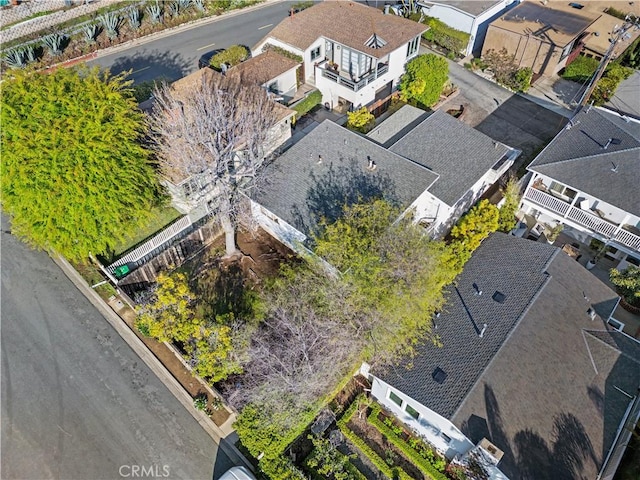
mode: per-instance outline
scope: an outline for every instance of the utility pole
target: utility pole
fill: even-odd
[[[625,19],[625,23],[619,28],[614,29],[610,42],[611,43],[589,83],[579,103],[579,107],[585,106],[588,102],[599,81],[604,73],[615,52],[615,47],[620,42],[629,39],[630,37],[628,30],[635,26],[636,28],[638,25],[629,21],[630,17],[628,15]]]

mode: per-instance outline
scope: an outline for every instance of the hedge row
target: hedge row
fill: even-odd
[[[228,67],[232,67],[239,64],[244,61],[249,57],[249,51],[245,46],[239,45],[233,45],[223,51],[218,53],[211,58],[210,65],[215,69],[220,70],[222,63],[227,64]]]
[[[408,475],[405,471],[398,467],[392,468],[362,439],[349,429],[347,425],[357,409],[361,400],[364,399],[364,395],[362,394],[355,399],[337,423],[338,427],[348,440],[353,444],[385,475],[389,478],[403,480],[412,480],[412,477]]]
[[[423,38],[428,41],[436,44],[452,52],[459,53],[467,47],[470,38],[470,34],[453,28],[436,18],[430,17],[426,17],[424,23],[429,26],[429,30],[423,34]]]
[[[423,457],[413,448],[406,442],[395,434],[393,430],[379,420],[378,416],[381,410],[379,406],[377,405],[372,408],[372,412],[368,417],[368,422],[375,427],[395,446],[409,459],[417,466],[426,477],[435,480],[447,480],[447,476],[441,472],[427,459]]]
[[[307,113],[311,110],[322,101],[322,95],[320,91],[316,90],[310,94],[305,98],[290,107],[297,112],[297,116],[300,117]]]

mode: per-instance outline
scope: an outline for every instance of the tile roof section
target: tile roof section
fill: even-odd
[[[318,3],[313,6],[285,19],[272,30],[266,38],[271,37],[304,51],[321,36],[347,46],[376,58],[380,58],[402,46],[428,29],[428,27],[413,21],[394,15],[384,15],[380,10],[350,1],[327,1]],[[370,48],[365,45],[374,33],[388,43],[380,48]]]
[[[395,143],[412,129],[424,120],[430,113],[410,105],[405,105],[383,121],[366,136],[387,148]]]
[[[640,122],[632,120],[627,122],[618,115],[599,108],[587,108],[578,113],[565,128],[553,140],[536,158],[530,165],[529,169],[550,177],[636,215],[640,216],[640,196],[638,192],[638,172],[640,172]],[[609,143],[609,139],[620,139],[620,144]]]
[[[625,334],[607,329],[603,321],[613,309],[617,301],[615,293],[567,255],[559,253],[547,269],[550,281],[540,294],[522,322],[518,325],[502,350],[498,353],[452,419],[473,442],[478,440],[487,433],[478,428],[480,418],[485,420],[490,440],[506,453],[498,467],[510,478],[596,478],[613,440],[630,400],[615,387],[635,395],[640,384],[640,343]],[[591,320],[586,312],[591,304],[604,317]],[[577,462],[567,462],[568,458],[581,459]]]
[[[437,179],[437,175],[427,169],[391,152],[361,136],[326,119],[318,126],[264,169],[262,177],[267,183],[259,188],[252,194],[252,198],[273,213],[305,234],[313,232],[320,217],[337,218],[346,202],[356,202],[359,196],[366,198],[383,197],[407,207]],[[376,169],[372,171],[367,169],[368,164],[367,155],[376,163]],[[323,163],[317,163],[321,154]]]
[[[508,152],[509,148],[458,120],[439,109],[390,147],[391,151],[410,159],[439,174],[440,178],[428,191],[452,207],[480,178]]]
[[[284,56],[273,50],[267,50],[267,51],[249,59],[242,63],[232,68],[228,71],[228,75],[237,75],[244,81],[263,85],[271,80],[288,71],[297,67],[299,63],[292,59]]]

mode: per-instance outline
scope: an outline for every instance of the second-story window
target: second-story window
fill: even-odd
[[[311,50],[311,59],[312,61],[320,57],[321,51],[321,47],[319,46]]]
[[[410,57],[414,55],[418,52],[420,37],[418,36],[408,43],[407,53],[407,57]]]

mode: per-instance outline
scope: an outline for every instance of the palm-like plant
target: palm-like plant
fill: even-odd
[[[37,57],[36,48],[32,45],[27,45],[24,49],[24,54],[25,52],[27,62],[30,63],[36,61]]]
[[[110,40],[114,40],[119,34],[118,29],[120,25],[120,18],[116,13],[110,12],[112,13],[107,13],[98,17],[101,22],[105,28],[107,36]]]
[[[54,33],[46,36],[42,38],[43,45],[48,49],[49,53],[53,56],[59,56],[62,52],[62,44],[65,38],[63,34],[58,33]]]
[[[146,10],[149,15],[150,15],[152,23],[156,24],[161,22],[162,20],[163,10],[159,3],[157,1],[155,5],[149,5]]]
[[[133,30],[138,30],[141,25],[141,17],[140,10],[135,6],[131,6],[127,11],[127,15],[129,24]]]
[[[191,5],[191,0],[177,0],[178,5],[179,3],[180,11],[183,12],[189,9]]]
[[[179,14],[181,10],[181,6],[179,2],[178,1],[174,1],[174,2],[169,3],[168,7],[170,15],[173,17],[177,17]]]
[[[204,0],[193,0],[193,3],[197,10],[198,10],[201,12],[205,12],[206,10],[205,4]]]
[[[84,39],[87,44],[90,45],[95,43],[100,30],[98,24],[89,24],[83,27]]]
[[[26,59],[24,50],[19,48],[15,48],[7,52],[4,56],[3,60],[9,67],[14,68],[23,68],[26,64]]]

